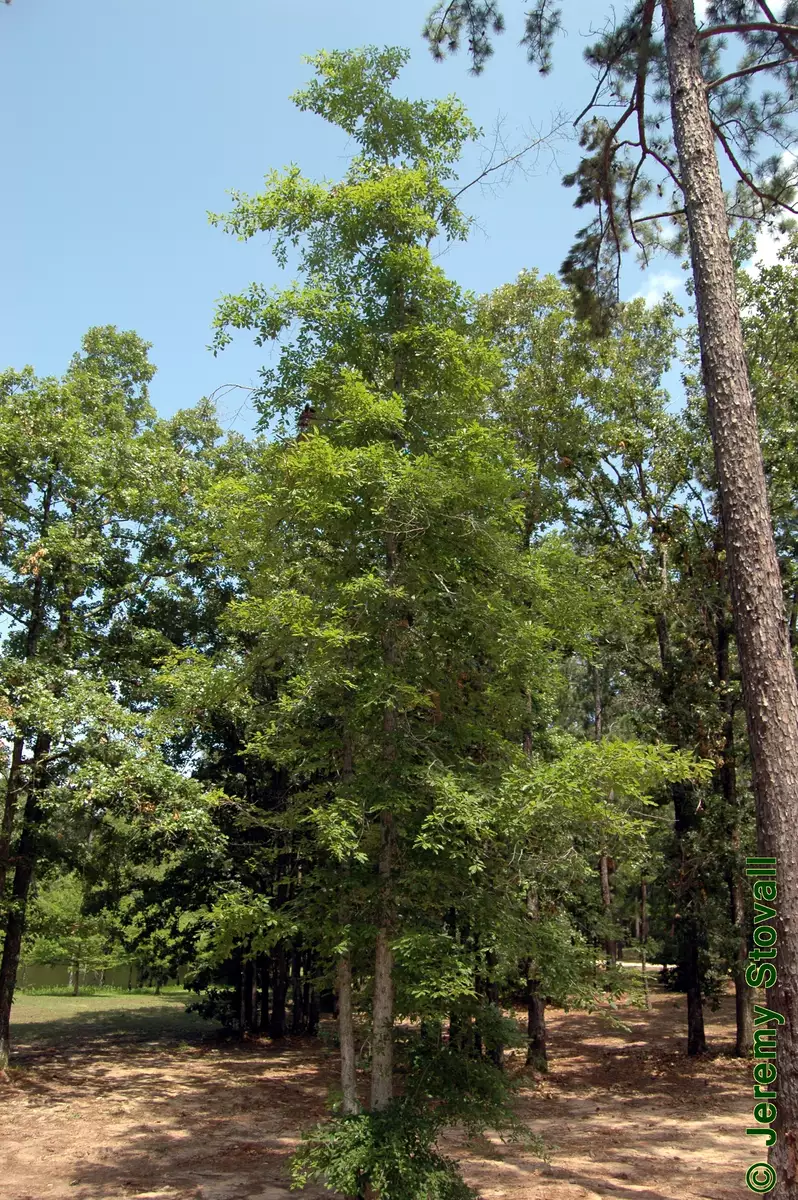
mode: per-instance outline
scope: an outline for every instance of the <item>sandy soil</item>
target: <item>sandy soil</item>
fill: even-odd
[[[327,1089],[336,1079],[336,1052],[324,1037],[274,1046],[267,1042],[236,1044],[203,1037],[195,1023],[181,1024],[181,1005],[160,998],[130,997],[122,1018],[110,998],[61,1020],[33,1005],[18,1005],[16,1057],[10,1083],[0,1087],[0,1194],[9,1200],[287,1200],[286,1162],[301,1129],[324,1114]],[[551,1163],[489,1139],[468,1148],[451,1137],[445,1149],[460,1159],[468,1179],[486,1200],[597,1200],[733,1200],[746,1194],[743,1172],[753,1157],[745,1136],[750,1104],[750,1065],[728,1056],[733,1036],[733,1003],[729,1000],[707,1020],[714,1055],[696,1062],[685,1059],[683,1000],[655,992],[651,1013],[635,1010],[622,1014],[630,1032],[614,1029],[599,1015],[553,1012],[550,1017],[551,1074],[542,1080],[524,1074],[520,1114],[550,1145]]]

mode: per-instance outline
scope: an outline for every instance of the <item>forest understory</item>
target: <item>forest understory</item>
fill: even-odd
[[[284,1200],[291,1196],[286,1168],[301,1131],[324,1116],[329,1092],[338,1079],[333,1020],[322,1021],[320,1038],[232,1041],[201,1033],[199,1023],[183,1016],[176,998],[147,997],[113,998],[128,1014],[86,998],[79,1013],[69,999],[36,1004],[40,998],[22,996],[17,1005],[16,1060],[0,1106],[1,1173],[5,1200]],[[627,1007],[613,1012],[630,1031],[615,1027],[603,1013],[550,1011],[550,1075],[534,1076],[508,1053],[507,1071],[523,1075],[517,1113],[546,1143],[552,1160],[546,1164],[527,1151],[489,1139],[466,1146],[451,1134],[441,1148],[459,1160],[465,1177],[485,1200],[606,1200],[731,1200],[739,1195],[746,1154],[748,1062],[734,1057],[734,999],[727,994],[717,1011],[706,1013],[711,1055],[688,1060],[684,1053],[684,998],[653,987],[651,1011]],[[60,1006],[76,1015],[61,1021],[51,1019]],[[302,1194],[315,1199],[329,1194],[310,1188]]]

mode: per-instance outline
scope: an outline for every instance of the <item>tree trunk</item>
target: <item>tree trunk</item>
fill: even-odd
[[[261,981],[261,990],[259,1024],[259,1029],[261,1033],[268,1033],[269,1027],[269,987],[270,961],[268,956],[263,956],[260,973]]]
[[[753,992],[746,982],[745,975],[748,952],[748,936],[745,906],[745,891],[743,881],[736,872],[729,881],[730,891],[730,905],[732,922],[737,932],[736,960],[733,966],[733,973],[735,990],[736,1032],[735,1054],[740,1057],[745,1057],[751,1054],[753,1042]]]
[[[338,959],[337,974],[338,1019],[342,1100],[342,1111],[344,1115],[354,1115],[360,1111],[357,1094],[355,1045],[353,1015],[351,961],[348,951]]]
[[[272,958],[272,1008],[269,1027],[270,1038],[279,1039],[285,1036],[286,1028],[286,998],[288,986],[286,954],[284,942],[280,942],[275,948]]]
[[[545,1014],[546,999],[540,993],[538,980],[527,978],[528,1019],[527,1028],[527,1047],[526,1064],[541,1072],[548,1072]]]
[[[681,855],[679,886],[677,897],[678,910],[674,920],[674,931],[677,943],[677,957],[687,1001],[688,1057],[707,1052],[703,1012],[701,950],[705,943],[705,931],[699,912],[698,888],[694,876],[698,867],[688,854],[688,835],[695,822],[696,799],[692,785],[679,783],[671,787],[674,805],[674,828]]]
[[[647,944],[649,927],[647,905],[647,881],[642,877],[641,886],[640,939],[641,943],[641,972],[645,1006],[646,1010],[650,1010],[651,1006],[647,973]]]
[[[292,1011],[291,1034],[296,1035],[301,1034],[305,1027],[305,1017],[304,992],[301,971],[301,950],[295,946],[292,953]]]
[[[599,863],[602,903],[606,925],[610,926],[613,920],[612,911],[612,899],[610,883],[610,860],[606,854],[601,854]],[[617,942],[608,934],[605,938],[605,948],[608,966],[616,966],[618,954]]]
[[[14,739],[6,784],[2,823],[0,827],[0,899],[4,895],[7,877],[11,859],[11,849],[17,805],[23,784],[23,766],[24,738],[18,737]]]
[[[244,965],[242,984],[243,988],[243,1027],[245,1031],[252,1032],[256,1027],[257,1004],[257,987],[254,960],[248,959]]]
[[[740,857],[740,812],[737,785],[734,734],[734,720],[735,706],[733,695],[729,693],[729,628],[722,615],[717,624],[717,664],[722,706],[724,713],[724,739],[721,764],[718,775],[726,826],[728,830],[730,857],[727,873],[731,921],[736,933],[737,944],[732,968],[735,990],[736,1030],[735,1054],[743,1058],[751,1052],[753,1040],[753,993],[745,979],[748,950],[748,923],[746,917],[745,886]]]
[[[79,960],[75,960],[71,963],[70,970],[70,980],[73,996],[78,996],[80,989],[80,964]]]
[[[778,859],[778,978],[767,999],[768,1007],[786,1018],[778,1037],[778,1137],[769,1159],[779,1178],[772,1200],[795,1200],[798,1193],[798,856],[798,691],[789,645],[780,578],[753,401],[748,380],[725,207],[698,46],[693,0],[667,0],[663,7],[673,123],[683,185],[690,238],[704,382],[713,441],[752,761],[760,854]]]
[[[381,902],[383,923],[377,933],[375,952],[372,1017],[372,1056],[371,1107],[373,1111],[381,1111],[389,1105],[393,1096],[393,1025],[394,1013],[393,952],[390,939],[391,932],[388,916],[391,901],[385,893],[389,885],[392,861],[393,820],[390,813],[383,812],[381,820],[381,845],[379,869],[383,891]]]
[[[38,801],[36,781],[35,777],[30,782],[23,817],[23,827],[15,856],[16,860],[0,968],[0,1070],[7,1068],[10,1050],[10,1014],[15,989],[29,896],[36,863],[39,821],[41,817]],[[37,741],[36,758],[46,753],[49,746],[49,740],[40,737]],[[35,759],[31,769],[35,776],[36,764]]]

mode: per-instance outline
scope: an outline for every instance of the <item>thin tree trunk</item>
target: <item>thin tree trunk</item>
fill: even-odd
[[[647,973],[647,945],[649,926],[647,908],[647,881],[642,877],[641,882],[641,961],[642,983],[646,1010],[650,1010],[651,1006]]]
[[[707,1052],[703,1011],[701,953],[705,940],[705,930],[698,912],[699,898],[694,875],[698,867],[687,854],[688,835],[695,822],[696,803],[693,787],[688,784],[679,783],[672,785],[676,835],[681,854],[679,889],[677,900],[679,910],[674,919],[674,929],[678,950],[678,963],[681,970],[687,1002],[688,1056],[695,1056]]]
[[[748,923],[746,917],[745,886],[740,859],[740,813],[737,786],[734,735],[734,698],[729,691],[729,628],[722,613],[717,623],[717,663],[722,707],[724,712],[724,741],[718,778],[729,836],[730,860],[727,872],[731,921],[735,930],[737,942],[732,970],[735,990],[736,1028],[735,1053],[742,1058],[751,1052],[753,1040],[753,993],[745,979],[748,950]]]
[[[668,0],[663,6],[673,125],[683,184],[690,239],[704,380],[714,449],[752,760],[760,853],[778,859],[778,979],[768,994],[767,1006],[785,1017],[777,1041],[779,1135],[769,1157],[779,1179],[772,1200],[794,1200],[798,1195],[798,858],[798,691],[789,645],[780,578],[753,401],[748,381],[724,199],[699,52],[693,0]]]
[[[261,990],[259,1024],[259,1029],[261,1033],[268,1033],[269,1027],[269,985],[270,961],[268,956],[263,956],[260,973],[261,981]]]
[[[301,1034],[305,1027],[304,993],[301,972],[301,950],[295,946],[292,953],[292,1014],[291,1031],[293,1035]]]
[[[752,1052],[753,1038],[753,992],[746,982],[745,975],[748,953],[748,944],[744,882],[735,871],[729,882],[731,919],[737,934],[736,958],[733,967],[735,994],[736,1028],[735,1054],[740,1057],[746,1057]]]
[[[371,1107],[373,1111],[381,1111],[389,1105],[393,1096],[393,1017],[394,1003],[393,954],[389,924],[387,918],[388,898],[384,896],[381,901],[384,922],[378,930],[376,940],[372,1016],[372,1056]],[[391,870],[393,823],[390,813],[384,811],[381,821],[381,835],[382,843],[379,866],[383,890],[388,888]]]
[[[337,969],[338,1027],[339,1034],[342,1099],[342,1111],[344,1115],[356,1115],[360,1110],[357,1094],[355,1042],[353,1016],[351,959],[348,951],[339,957]]]
[[[22,789],[24,741],[22,737],[16,737],[13,742],[5,793],[2,823],[0,827],[0,899],[4,895],[7,877],[11,859],[11,849],[15,819],[20,793]]]
[[[610,860],[606,854],[601,854],[599,865],[602,901],[605,922],[609,927],[613,921],[612,910],[612,899],[610,883]],[[608,933],[605,938],[605,949],[608,966],[616,966],[618,954],[617,942]]]
[[[545,1016],[546,999],[541,995],[539,981],[528,977],[527,985],[528,1020],[527,1025],[527,1047],[526,1064],[541,1072],[548,1072],[548,1065]]]
[[[27,911],[27,905],[35,870],[38,845],[38,828],[41,816],[38,800],[38,762],[49,750],[50,738],[40,735],[35,748],[23,819],[23,826],[15,856],[16,861],[0,966],[0,1070],[7,1068],[10,1050],[10,1015],[16,983]]]
[[[243,1029],[248,1032],[252,1032],[256,1027],[257,1004],[257,987],[254,960],[248,959],[244,965],[242,982],[243,992]]]
[[[275,948],[272,958],[272,1008],[269,1027],[270,1038],[279,1039],[285,1036],[286,1028],[286,998],[288,985],[286,956],[284,943],[280,942]]]
[[[80,964],[79,960],[74,960],[71,965],[70,970],[70,980],[72,988],[72,992],[73,996],[78,996],[80,989]]]

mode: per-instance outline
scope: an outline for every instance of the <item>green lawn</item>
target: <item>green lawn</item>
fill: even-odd
[[[111,1037],[116,1041],[194,1041],[217,1032],[220,1026],[185,1011],[185,1004],[197,998],[192,993],[174,990],[157,995],[145,993],[110,992],[79,996],[18,992],[11,1014],[11,1037],[17,1048],[63,1047],[65,1043],[90,1043],[105,1042]]]

